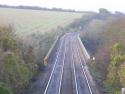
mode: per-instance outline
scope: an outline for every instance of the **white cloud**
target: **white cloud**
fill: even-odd
[[[48,8],[55,7],[69,9],[84,10],[92,11],[91,10],[97,11],[100,8],[106,8],[112,11],[118,10],[119,11],[125,12],[125,1],[121,0],[0,0],[0,4],[4,4],[15,5],[32,5],[44,7],[50,7]]]

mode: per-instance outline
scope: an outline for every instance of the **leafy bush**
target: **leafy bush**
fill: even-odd
[[[17,45],[14,39],[9,37],[8,35],[6,38],[5,36],[3,40],[2,41],[2,45],[4,50],[9,50],[7,49],[14,50],[17,48]]]
[[[18,47],[21,46],[17,43],[16,39],[13,34],[12,29],[12,28],[5,26],[1,27],[0,25],[0,55],[1,53],[0,58],[0,81],[5,83],[12,91],[12,92],[16,93],[20,92],[18,91],[25,87],[28,83],[32,77],[33,76],[33,72],[32,67],[33,65],[29,63],[25,63],[27,62],[21,57],[23,57],[22,52],[22,50]],[[4,92],[4,88],[3,90],[1,86],[1,90],[0,92]],[[4,94],[2,93],[0,93],[0,94]],[[7,94],[9,94],[8,92]]]
[[[10,90],[4,83],[0,82],[0,94],[12,94],[12,92]]]
[[[4,77],[3,80],[5,83],[9,83],[8,84],[13,86],[13,88],[21,87],[29,81],[30,78],[31,80],[32,75],[32,71],[30,71],[30,70],[26,64],[20,59],[18,55],[12,52],[7,52],[4,56],[4,60],[5,64],[4,62],[2,70],[3,74],[2,76]]]
[[[113,94],[118,91],[121,91],[119,90],[123,87],[122,86],[124,87],[125,83],[124,85],[125,81],[125,78],[124,80],[125,75],[125,71],[123,67],[124,66],[125,56],[125,47],[122,45],[118,43],[117,43],[112,47],[111,54],[111,62],[108,69],[108,72],[106,81],[104,82],[106,86],[107,84],[109,86],[113,89],[112,92]]]
[[[5,26],[1,27],[0,25],[0,46],[3,50],[7,51],[5,50],[14,50],[18,47],[17,46],[15,39],[13,37],[12,32],[12,28],[9,26]]]

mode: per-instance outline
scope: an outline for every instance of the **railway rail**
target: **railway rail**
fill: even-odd
[[[82,57],[83,58],[80,52],[81,49],[80,49],[77,35],[73,34],[69,33],[71,34],[67,34],[62,37],[60,41],[60,44],[55,61],[51,74],[49,78],[49,80],[47,84],[46,88],[44,92],[44,94],[64,94],[62,93],[64,89],[61,89],[61,88],[66,85],[63,85],[63,79],[64,75],[63,74],[70,70],[72,72],[67,72],[72,74],[70,75],[73,77],[69,77],[72,79],[68,79],[71,80],[73,79],[72,84],[73,82],[74,80],[74,84],[71,85],[76,85],[74,86],[75,92],[72,94],[94,94],[91,88],[88,77],[87,78],[87,74],[84,68],[84,66],[86,66],[84,58],[82,61]],[[68,70],[64,70],[65,63],[66,64],[70,66],[71,65],[70,69]],[[68,58],[65,56],[69,56],[69,58]],[[67,86],[72,86],[70,85],[69,85]]]

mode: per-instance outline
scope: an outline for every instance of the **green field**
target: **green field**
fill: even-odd
[[[37,32],[36,31],[41,33],[42,31],[42,33],[47,32],[53,29],[55,29],[59,26],[65,27],[66,26],[72,22],[76,19],[82,17],[82,16],[88,14],[86,13],[79,13],[63,12],[57,12],[49,11],[33,10],[16,9],[4,8],[0,8],[0,19],[2,24],[4,23],[8,23],[13,25],[18,35],[19,34],[29,34],[33,32]]]

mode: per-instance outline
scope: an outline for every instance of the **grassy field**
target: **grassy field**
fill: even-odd
[[[28,33],[36,32],[36,31],[41,33],[41,32],[43,33],[49,31],[58,27],[59,26],[65,27],[66,26],[72,22],[74,21],[72,20],[82,17],[84,15],[88,14],[86,13],[79,13],[63,12],[56,12],[48,11],[32,10],[16,9],[4,8],[0,8],[0,19],[3,25],[3,23],[8,23],[14,25],[14,27],[17,32],[17,34],[30,34]]]

